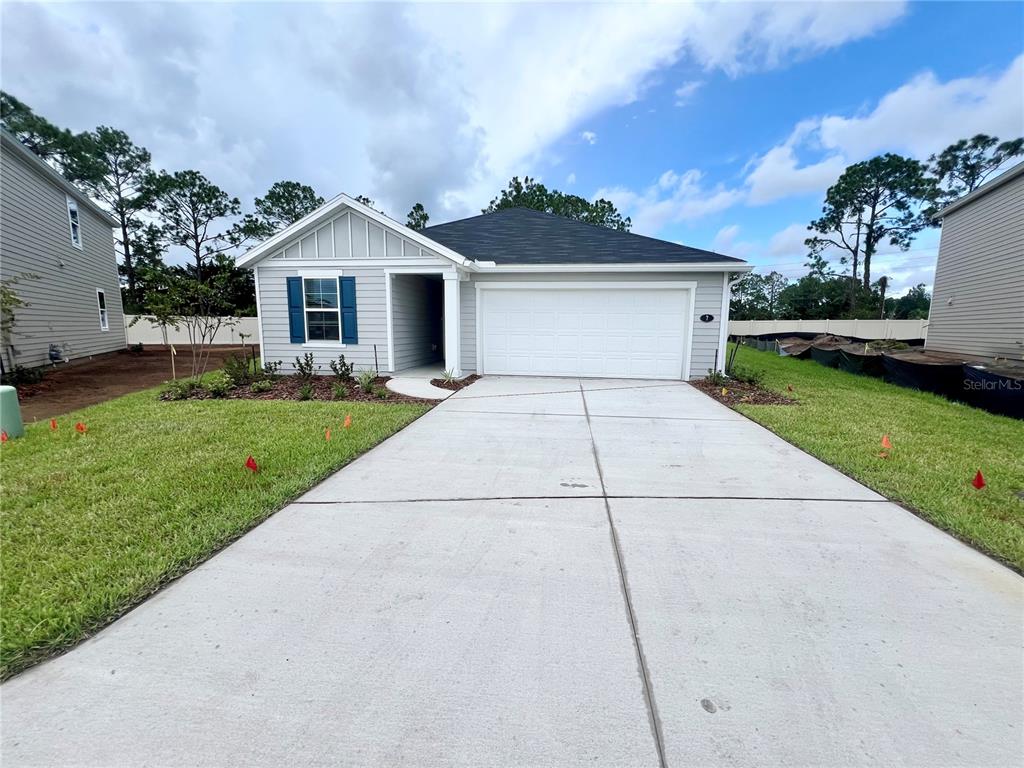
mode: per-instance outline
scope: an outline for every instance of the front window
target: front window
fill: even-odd
[[[81,231],[79,213],[76,201],[69,197],[66,198],[68,214],[71,243],[75,247],[81,250],[82,246]]]
[[[310,341],[340,341],[340,315],[338,289],[338,280],[333,278],[305,278],[303,282],[304,305],[307,331],[306,338]]]
[[[97,300],[100,324],[101,330],[105,331],[109,330],[109,326],[108,313],[105,302],[105,293],[101,290],[97,290]]]

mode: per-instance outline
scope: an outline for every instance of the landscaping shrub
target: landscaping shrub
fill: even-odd
[[[280,369],[283,362],[279,360],[277,361],[268,361],[263,364],[263,374],[268,378],[272,378],[278,375]]]
[[[764,378],[764,374],[761,370],[747,368],[740,366],[734,366],[729,375],[735,380],[756,386],[760,386],[763,382]]]
[[[128,353],[134,356],[142,356],[144,349],[144,345],[140,342],[133,344],[129,345],[127,349]]]
[[[359,373],[357,379],[359,387],[363,392],[368,394],[372,392],[374,388],[377,376],[377,372],[367,368]]]
[[[390,395],[390,391],[383,387],[377,387],[373,389],[374,395],[379,399],[387,399]]]
[[[231,354],[224,360],[223,367],[223,372],[234,386],[239,386],[245,384],[251,379],[251,375],[247,360],[235,354]]]
[[[168,381],[164,384],[160,392],[160,398],[166,400],[183,400],[189,398],[194,393],[203,389],[202,385],[198,380],[191,378],[185,378]]]
[[[226,396],[235,385],[230,376],[224,371],[217,371],[208,375],[204,381],[203,385],[212,397],[217,398],[222,398]]]
[[[454,373],[451,369],[447,369],[443,371],[441,378],[447,384],[451,384],[455,382],[455,377]]]
[[[314,357],[312,353],[307,352],[302,358],[296,357],[294,365],[296,371],[295,375],[299,378],[305,380],[312,379],[315,374],[320,370],[321,366],[314,364]]]
[[[6,372],[3,377],[3,383],[16,387],[39,383],[43,379],[45,372],[43,368],[30,368],[20,365],[15,365],[11,370]]]
[[[723,386],[728,382],[728,378],[718,370],[712,369],[708,369],[705,381],[715,386]]]
[[[274,384],[271,379],[260,379],[253,382],[250,386],[250,391],[260,393],[269,391],[273,388]]]
[[[349,388],[340,382],[335,382],[332,387],[332,398],[335,400],[341,400],[347,398],[349,395]]]
[[[329,366],[336,379],[343,381],[351,380],[353,372],[353,364],[347,363],[344,355],[340,355],[337,360],[330,360]]]
[[[299,388],[298,393],[298,399],[303,401],[307,401],[312,399],[313,391],[311,383],[305,383]]]

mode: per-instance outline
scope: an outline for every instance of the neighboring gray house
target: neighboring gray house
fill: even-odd
[[[926,340],[926,349],[978,357],[1024,359],[1024,162],[1008,170],[940,211],[936,217],[942,219],[942,230]]]
[[[752,268],[741,260],[664,241],[600,227],[526,209],[510,209],[414,231],[345,195],[341,195],[239,258],[238,265],[254,269],[263,359],[280,360],[290,369],[296,356],[311,352],[325,371],[329,360],[342,354],[357,366],[391,373],[427,365],[442,365],[457,376],[472,373],[679,379],[699,378],[724,362],[730,283]]]
[[[19,365],[30,367],[49,363],[51,345],[55,345],[66,360],[125,348],[125,331],[113,236],[114,223],[100,208],[5,130],[0,129],[0,280],[19,279],[13,290],[28,305],[15,310],[16,323],[10,338],[3,340],[3,361],[6,369]]]

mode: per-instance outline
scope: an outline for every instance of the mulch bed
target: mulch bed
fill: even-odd
[[[464,378],[447,382],[443,379],[437,378],[431,380],[430,382],[433,386],[444,389],[454,391],[458,391],[466,387],[481,378],[478,374],[472,374]]]
[[[264,391],[253,391],[251,385],[242,385],[231,390],[221,399],[264,400],[286,400],[299,401],[304,399],[299,395],[307,383],[311,389],[309,401],[404,403],[435,405],[436,401],[410,397],[398,393],[384,387],[390,377],[377,377],[374,381],[373,392],[364,392],[355,381],[346,381],[347,396],[335,398],[334,390],[335,378],[324,376],[315,376],[309,380],[304,380],[294,376],[279,376],[273,380],[271,389]],[[196,392],[187,399],[214,399],[206,390]]]
[[[720,384],[716,385],[705,379],[689,382],[695,387],[716,400],[730,407],[743,404],[764,405],[798,405],[797,401],[793,399],[751,383],[730,380],[724,386]]]

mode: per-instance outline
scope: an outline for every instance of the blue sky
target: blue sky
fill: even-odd
[[[435,223],[474,214],[515,175],[538,177],[551,186],[589,197],[607,196],[633,218],[635,231],[735,255],[795,277],[803,272],[805,226],[818,213],[824,192],[846,165],[889,150],[923,159],[959,138],[983,131],[1007,138],[1024,134],[1024,4],[903,2],[598,4],[138,3],[6,3],[2,6],[2,86],[52,120],[77,131],[105,124],[123,128],[167,170],[195,168],[241,200],[245,209],[276,180],[292,179],[311,184],[321,195],[367,194],[396,219],[422,201]],[[938,233],[922,233],[909,254],[879,254],[873,273],[890,275],[897,292],[932,279]]]

